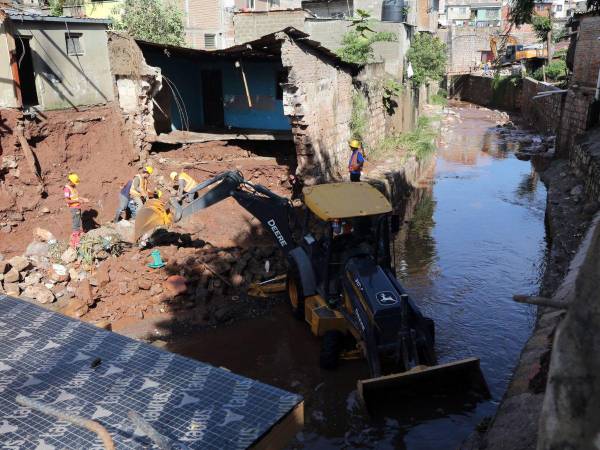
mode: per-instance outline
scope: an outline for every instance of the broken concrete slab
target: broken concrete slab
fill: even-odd
[[[26,257],[22,256],[14,256],[8,261],[13,269],[14,269],[18,272],[22,272],[23,271],[30,267],[30,262]]]

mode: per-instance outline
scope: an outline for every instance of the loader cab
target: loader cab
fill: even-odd
[[[302,246],[312,262],[317,282],[317,289],[321,297],[333,303],[341,296],[341,276],[348,261],[354,257],[363,256],[373,258],[377,264],[391,269],[390,244],[390,233],[397,230],[399,222],[396,217],[391,215],[392,209],[391,205],[385,196],[369,183],[334,183],[307,187],[303,190],[306,212],[302,235]]]

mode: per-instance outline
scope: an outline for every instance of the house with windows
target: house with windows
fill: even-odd
[[[502,0],[446,0],[446,20],[448,26],[471,27],[498,27],[502,25]]]
[[[114,96],[112,76],[110,70],[106,31],[110,22],[105,20],[47,16],[40,12],[8,9],[2,9],[2,22],[0,26],[0,76],[5,82],[0,85],[0,107],[33,108],[40,110],[51,110],[104,104],[113,100]]]

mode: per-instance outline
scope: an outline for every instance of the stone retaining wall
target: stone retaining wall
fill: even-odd
[[[522,83],[522,88],[521,111],[523,118],[527,121],[530,126],[543,133],[556,134],[560,127],[563,104],[564,94],[553,94],[533,100],[535,96],[543,92],[560,91],[558,87],[529,78],[525,78]]]
[[[586,197],[590,200],[600,202],[600,128],[596,128],[575,140],[575,143],[570,155],[570,164],[580,175],[583,180]]]

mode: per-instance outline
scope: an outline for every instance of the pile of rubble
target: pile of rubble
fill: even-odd
[[[252,282],[265,280],[285,271],[284,261],[275,246],[271,245],[250,249],[215,247],[188,234],[165,232],[153,248],[141,249],[129,245],[133,226],[129,221],[121,221],[118,226],[105,226],[88,232],[82,239],[82,245],[76,250],[57,240],[49,231],[39,228],[35,230],[35,239],[28,247],[24,255],[0,261],[0,288],[4,293],[34,301],[73,317],[96,323],[113,323],[120,320],[143,320],[146,315],[174,314],[194,309],[195,321],[212,325],[238,317],[252,315],[244,301],[246,290]],[[157,250],[164,266],[151,268]]]

